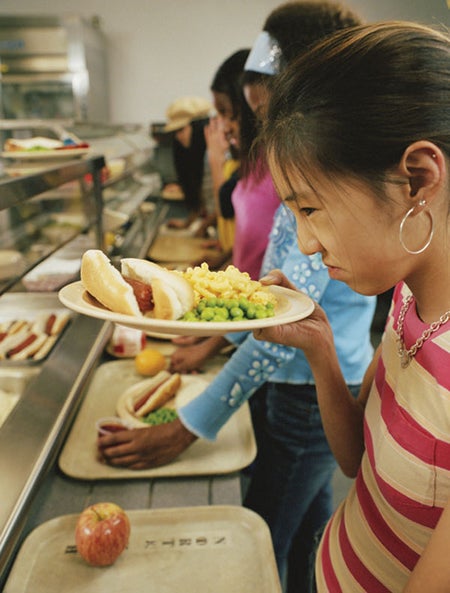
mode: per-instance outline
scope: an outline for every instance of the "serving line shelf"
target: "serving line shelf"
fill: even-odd
[[[0,280],[0,295],[9,290],[16,284],[30,271],[74,238],[77,234],[94,229],[94,244],[100,248],[103,244],[102,212],[103,208],[101,173],[105,163],[103,156],[99,155],[83,159],[79,159],[52,166],[45,167],[37,173],[15,177],[0,177],[0,212],[32,202],[46,193],[70,182],[82,179],[89,174],[92,179],[92,187],[80,196],[83,203],[84,217],[85,221],[80,227],[65,235],[61,235],[59,240],[45,245],[42,250],[37,250],[33,242],[33,232],[29,238],[25,237],[27,229],[34,224],[39,225],[39,216],[36,217],[34,223],[26,219],[13,230],[9,227],[2,230],[3,240],[8,236],[16,237],[19,249],[23,257],[13,276]]]

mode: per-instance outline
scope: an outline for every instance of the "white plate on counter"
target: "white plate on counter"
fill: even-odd
[[[6,159],[34,161],[37,160],[41,161],[50,160],[57,160],[74,158],[78,158],[85,155],[89,152],[90,148],[65,148],[63,149],[57,149],[21,151],[5,151],[1,152],[1,157]]]
[[[64,515],[43,523],[28,535],[18,554],[3,593],[59,593],[70,590],[86,593],[167,593],[175,591],[229,593],[281,593],[269,530],[266,524],[256,513],[242,507],[219,505],[127,511],[131,527],[130,540],[127,548],[112,566],[101,568],[89,566],[77,552],[74,539],[75,527],[78,515]]]
[[[102,364],[95,374],[59,458],[60,469],[68,476],[84,480],[115,479],[137,479],[159,477],[170,477],[225,474],[240,470],[250,464],[256,455],[256,445],[247,402],[234,414],[222,429],[213,443],[200,438],[171,463],[154,469],[135,470],[110,466],[98,460],[97,455],[95,420],[99,418],[116,415],[116,403],[125,390],[144,379],[135,372],[134,360],[118,360]],[[176,405],[183,405],[202,392],[214,377],[214,373],[203,373],[198,375],[182,375],[182,385],[176,397]]]
[[[62,303],[68,308],[85,315],[117,323],[146,331],[180,335],[206,336],[221,335],[231,332],[253,331],[257,329],[291,323],[302,319],[310,315],[314,309],[314,302],[308,296],[303,293],[272,285],[270,289],[277,299],[274,316],[263,319],[236,321],[212,322],[192,322],[176,320],[172,321],[114,313],[101,305],[87,293],[81,281],[69,284],[60,290],[58,296]]]

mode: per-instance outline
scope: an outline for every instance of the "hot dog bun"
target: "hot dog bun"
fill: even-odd
[[[107,308],[114,312],[138,316],[142,315],[140,310],[131,285],[126,282],[119,271],[113,266],[107,256],[100,250],[91,249],[85,252],[82,257],[80,275],[84,288],[98,301]]]
[[[8,354],[8,358],[11,360],[25,360],[33,356],[42,348],[49,338],[46,334],[30,334],[27,339],[26,339],[14,349],[11,350]]]
[[[71,315],[68,311],[50,312],[43,311],[38,313],[34,320],[19,319],[0,323],[0,360],[39,360],[45,357],[50,351],[55,344],[64,328],[68,324]]]
[[[181,384],[181,376],[177,373],[172,374],[167,371],[162,371],[153,377],[139,382],[128,389],[121,395],[116,405],[116,411],[118,416],[127,421],[134,427],[140,427],[149,426],[141,419],[151,412],[163,406],[174,397]]]
[[[190,283],[180,275],[146,260],[134,258],[126,258],[121,261],[121,273],[112,265],[106,255],[100,250],[91,249],[85,252],[82,258],[81,267],[81,280],[86,290],[98,301],[107,308],[114,312],[138,316],[144,315],[158,319],[176,320],[194,307],[194,292]],[[126,281],[125,277],[151,288],[150,292],[153,308],[142,313],[140,303],[130,283]]]
[[[121,266],[122,274],[131,278],[148,284],[152,287],[154,307],[153,314],[153,318],[171,320],[178,319],[194,307],[194,292],[190,283],[180,275],[149,261],[135,258],[126,258],[121,261]]]
[[[43,312],[38,314],[32,326],[32,330],[37,333],[43,333],[49,336],[53,336],[61,333],[64,328],[70,320],[70,313],[65,311],[51,313]]]

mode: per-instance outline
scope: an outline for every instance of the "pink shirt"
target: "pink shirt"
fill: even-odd
[[[242,272],[248,272],[252,279],[257,280],[260,276],[260,271],[263,258],[267,245],[275,211],[280,204],[280,200],[276,192],[269,172],[266,172],[257,179],[251,174],[237,183],[232,195],[232,199],[235,215],[235,238],[233,249],[232,263]]]
[[[450,494],[450,330],[448,324],[441,327],[423,344],[407,368],[402,368],[397,351],[395,330],[402,302],[410,290],[402,284],[395,289],[393,302],[382,344],[382,354],[365,410],[365,450],[359,472],[351,490],[328,524],[319,550],[316,574],[318,592],[347,593],[400,593],[422,553],[439,519]],[[404,340],[407,348],[411,347],[427,326],[418,317],[413,300],[405,317]]]

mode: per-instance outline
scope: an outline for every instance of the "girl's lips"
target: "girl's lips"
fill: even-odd
[[[337,267],[331,266],[326,264],[328,271],[329,275],[331,278],[335,278],[339,276],[341,271],[341,269]]]

